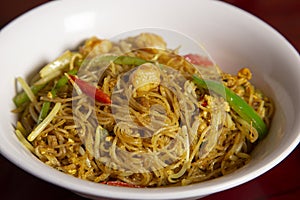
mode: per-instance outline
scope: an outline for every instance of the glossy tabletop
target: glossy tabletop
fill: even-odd
[[[300,146],[298,146],[285,160],[268,172],[251,181],[237,187],[205,197],[203,200],[232,200],[236,199],[251,200],[296,200],[300,199]],[[11,163],[0,155],[0,187],[1,189],[0,198],[6,200],[41,200],[50,200],[54,199],[59,200],[82,200],[83,198],[69,191],[46,182],[35,177],[23,171]],[[300,0],[224,0],[227,2],[253,14],[269,24],[281,33],[299,52],[300,48]],[[8,23],[20,15],[33,8],[46,2],[46,0],[0,0],[0,29]]]

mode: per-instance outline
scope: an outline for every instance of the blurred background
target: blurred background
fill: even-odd
[[[300,199],[300,147],[299,146],[282,162],[270,171],[251,181],[240,186],[203,198],[203,200],[233,200],[237,199],[250,200],[296,200]],[[85,199],[69,191],[46,182],[35,177],[23,171],[8,161],[7,159],[0,155],[0,187],[1,189],[0,198],[7,200],[29,200],[54,200],[83,200]],[[299,53],[300,47],[300,0],[224,0],[224,1],[240,8],[258,17],[270,25],[283,35],[296,49]],[[11,21],[27,11],[49,1],[45,0],[0,0],[0,30]]]

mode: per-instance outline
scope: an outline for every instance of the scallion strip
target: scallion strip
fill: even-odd
[[[68,78],[66,76],[62,76],[57,82],[50,92],[52,98],[56,97],[58,91],[64,86],[68,83]],[[42,106],[38,119],[38,124],[42,122],[47,115],[49,111],[51,103],[52,102],[46,101],[45,101]],[[75,75],[77,72],[77,70],[75,69],[68,71],[68,74]]]
[[[54,118],[60,109],[61,105],[61,103],[59,102],[57,102],[51,111],[43,121],[39,124],[34,129],[29,135],[27,138],[30,141],[36,140],[34,139],[39,136],[41,133],[46,127],[46,126],[50,124],[50,123]]]
[[[13,102],[15,103],[16,107],[19,107],[25,103],[30,101],[30,100],[26,92],[24,91],[18,94],[13,98]],[[45,87],[46,84],[42,84],[44,85],[35,85],[31,86],[31,90],[34,95],[36,95],[41,89]]]

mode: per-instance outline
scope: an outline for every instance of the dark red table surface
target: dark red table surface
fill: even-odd
[[[285,200],[300,199],[300,146],[298,146],[285,160],[268,172],[253,180],[237,187],[205,197],[203,200],[237,199],[270,200]],[[4,200],[29,200],[50,200],[54,199],[73,200],[80,200],[85,198],[80,197],[69,191],[56,186],[39,179],[23,171],[8,161],[7,159],[0,155],[0,198]],[[265,21],[281,33],[299,52],[300,48],[300,0],[225,0],[225,1],[253,14]],[[48,1],[45,0],[0,0],[0,29],[20,15],[33,8]]]

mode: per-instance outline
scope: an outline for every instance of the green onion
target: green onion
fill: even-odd
[[[266,135],[268,130],[266,125],[263,120],[253,108],[245,101],[231,90],[223,85],[215,81],[209,80],[204,80],[195,75],[193,77],[194,84],[195,82],[199,87],[212,90],[213,91],[219,95],[226,99],[232,109],[243,119],[248,123],[252,125],[257,131],[259,135],[259,140],[263,139]]]
[[[18,94],[13,98],[13,102],[15,103],[16,107],[19,107],[25,103],[30,101],[30,100],[26,92],[24,91]],[[32,88],[30,88],[33,94],[36,95],[40,90],[44,88],[46,84],[41,84],[43,85],[34,85],[30,87]]]
[[[68,78],[66,76],[62,76],[57,82],[50,92],[52,98],[56,97],[57,93],[61,88],[61,87],[65,86],[68,82]],[[47,101],[45,101],[42,106],[38,120],[37,124],[38,124],[45,119],[45,118],[48,114],[50,108],[51,102]],[[68,72],[68,74],[75,75],[77,72],[77,70],[73,69]]]
[[[61,87],[65,86],[68,82],[68,78],[66,76],[62,76],[58,81],[54,87],[51,91],[52,95],[56,96],[56,94],[60,89]],[[77,70],[76,69],[72,69],[74,70],[70,70],[69,72],[66,72],[71,75],[75,75],[77,74]]]
[[[37,124],[38,124],[43,121],[43,120],[48,114],[50,108],[51,102],[47,101],[45,101],[42,106],[38,119]]]
[[[61,105],[61,104],[59,101],[58,104],[57,102],[51,111],[43,121],[37,126],[35,128],[28,136],[27,138],[30,142],[34,140],[36,140],[34,139],[40,135],[40,134],[46,127],[54,118],[60,109]]]

